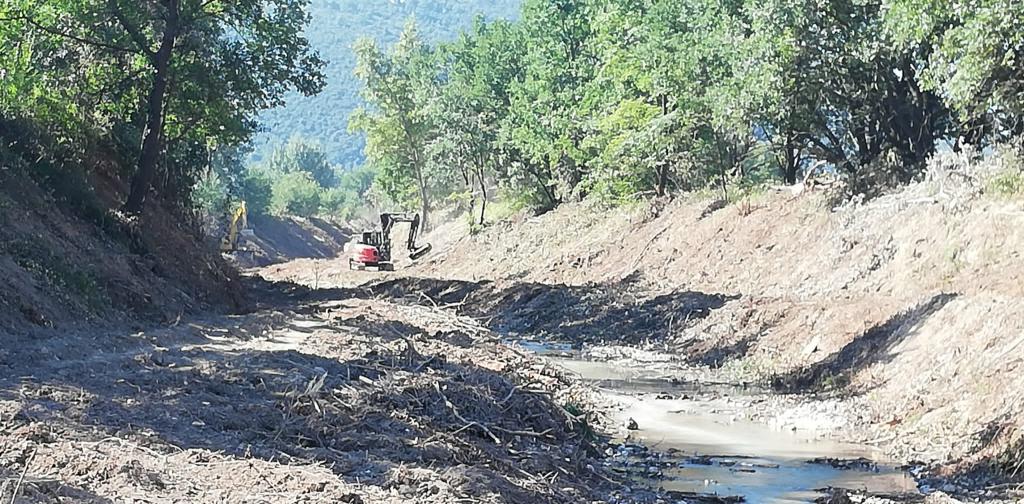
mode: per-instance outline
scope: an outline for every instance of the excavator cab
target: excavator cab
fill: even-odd
[[[352,255],[349,260],[350,269],[365,269],[369,267],[374,267],[381,271],[393,271],[394,267],[391,234],[396,223],[409,223],[409,233],[406,245],[411,260],[419,260],[433,249],[430,244],[417,245],[416,241],[421,223],[419,214],[393,213],[384,213],[380,215],[381,223],[381,230],[367,231],[362,234],[359,241],[355,246]]]

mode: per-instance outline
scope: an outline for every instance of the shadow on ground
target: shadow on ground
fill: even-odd
[[[0,480],[7,484],[0,484],[0,502],[9,503],[36,502],[53,502],[57,503],[72,502],[79,504],[114,504],[112,500],[98,496],[93,493],[83,489],[67,485],[55,479],[37,475],[31,469],[24,474],[5,468],[0,468]],[[31,460],[31,454],[26,453],[15,463],[9,464],[10,468],[19,467],[24,468],[24,464]],[[4,465],[8,465],[8,460],[3,460]]]
[[[338,257],[345,244],[349,242],[355,232],[321,219],[311,218],[302,220],[294,219],[286,219],[264,216],[253,216],[251,222],[256,230],[256,236],[250,239],[259,247],[261,252],[276,262],[287,259],[310,258],[329,258]]]
[[[403,278],[367,285],[369,295],[452,309],[482,321],[493,330],[506,336],[521,336],[580,345],[584,343],[629,344],[666,341],[686,326],[704,317],[739,296],[686,291],[676,291],[651,297],[646,296],[637,278],[633,277],[622,281],[578,286],[544,284],[529,282],[500,285],[487,281],[475,282],[418,278]]]
[[[593,474],[585,468],[593,453],[585,425],[554,402],[550,394],[527,391],[527,383],[517,383],[514,375],[451,360],[447,355],[423,355],[411,344],[424,331],[412,325],[397,323],[382,330],[401,341],[366,344],[360,358],[332,359],[291,350],[263,351],[237,348],[221,339],[197,335],[166,349],[130,351],[111,356],[100,349],[50,367],[12,361],[0,384],[0,399],[20,402],[22,409],[13,417],[11,430],[42,423],[62,428],[52,438],[72,438],[96,431],[158,450],[166,450],[165,442],[182,449],[198,448],[225,454],[293,464],[321,462],[349,481],[401,489],[416,502],[423,485],[401,479],[412,468],[426,469],[470,499],[498,495],[498,502],[573,502],[590,500]],[[554,474],[578,474],[553,486],[510,475]],[[373,319],[347,319],[346,325],[371,328]],[[240,334],[238,328],[227,328],[229,334]]]
[[[806,368],[784,375],[775,377],[772,384],[777,390],[787,392],[815,392],[844,387],[857,372],[877,363],[888,363],[892,358],[892,349],[913,333],[930,317],[959,295],[951,293],[938,294],[910,309],[895,315],[883,324],[873,327],[854,339],[838,351]]]

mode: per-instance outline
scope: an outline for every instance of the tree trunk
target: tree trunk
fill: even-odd
[[[670,161],[669,160],[669,148],[666,147],[663,159],[655,165],[656,181],[656,195],[663,198],[667,192],[668,177]],[[668,107],[668,100],[667,95],[663,94],[659,96],[663,116],[667,116],[669,112]]]
[[[147,98],[147,118],[137,170],[132,179],[129,196],[124,206],[126,212],[134,214],[140,213],[153,181],[155,177],[160,154],[163,145],[162,138],[164,122],[164,105],[169,83],[169,75],[174,46],[178,33],[178,0],[168,0],[167,5],[167,18],[159,49],[150,57],[155,71],[153,85]]]
[[[797,181],[799,162],[799,151],[795,143],[792,133],[787,132],[786,137],[786,141],[784,147],[784,165],[783,167],[785,184],[794,185]]]
[[[419,156],[414,154],[413,158],[414,168],[421,199],[421,226],[424,231],[430,230],[429,212],[430,214],[430,203],[427,188],[420,163]]]
[[[487,193],[483,165],[481,164],[478,169],[477,176],[481,193],[481,207],[479,224],[482,226],[485,222],[485,214],[488,196]]]

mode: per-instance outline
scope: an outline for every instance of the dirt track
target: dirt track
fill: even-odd
[[[2,411],[2,465],[8,468],[5,499],[18,487],[22,502],[582,502],[607,499],[612,493],[609,476],[593,458],[599,440],[591,430],[590,393],[533,357],[496,343],[494,335],[474,321],[431,309],[360,298],[356,292],[337,290],[304,294],[252,315],[214,318],[134,334],[54,335],[37,345],[17,345],[7,350]],[[25,481],[17,487],[18,471],[25,471]]]

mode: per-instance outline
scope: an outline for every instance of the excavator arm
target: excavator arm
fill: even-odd
[[[239,235],[241,231],[248,228],[247,217],[247,208],[246,204],[243,200],[233,215],[227,231],[221,242],[221,252],[232,252],[237,250]]]
[[[431,251],[432,247],[430,244],[425,244],[419,247],[416,242],[421,222],[419,214],[397,213],[385,213],[381,215],[382,228],[384,236],[390,241],[390,235],[396,223],[409,223],[410,227],[406,245],[409,252],[410,259],[416,260],[422,257]]]

